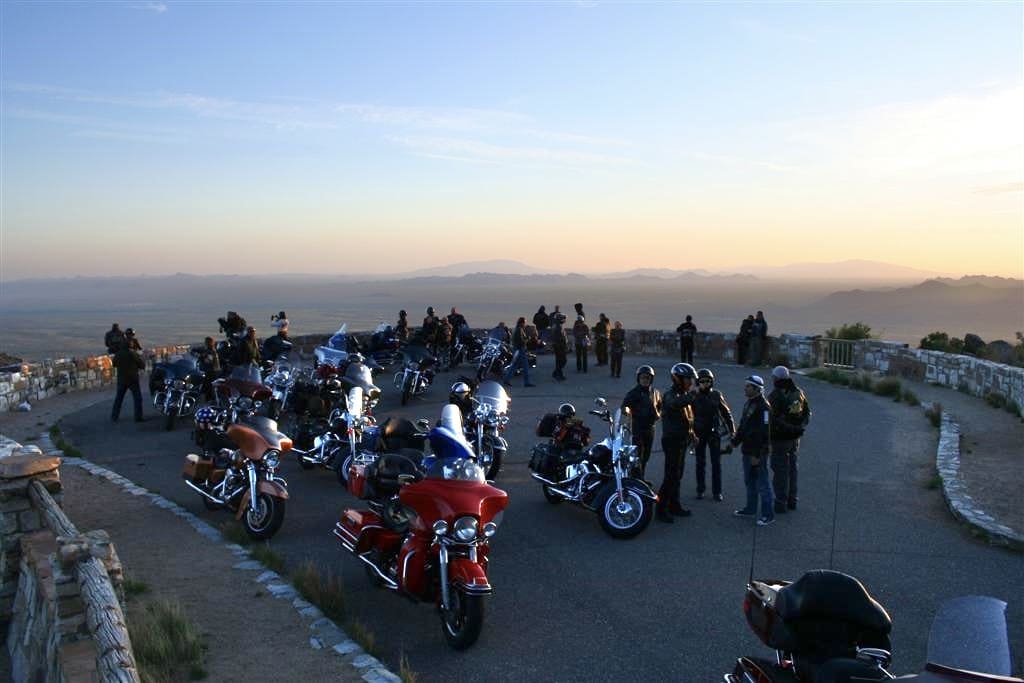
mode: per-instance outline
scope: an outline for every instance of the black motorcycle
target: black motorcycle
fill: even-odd
[[[353,461],[372,462],[377,456],[379,430],[373,417],[362,412],[363,403],[362,390],[355,386],[349,393],[344,406],[340,406],[331,411],[322,432],[313,437],[310,449],[293,448],[301,467],[306,470],[317,466],[335,471],[342,486],[347,486],[349,468]]]
[[[762,642],[775,650],[773,658],[739,657],[732,673],[724,675],[724,683],[844,683],[894,680],[895,676],[887,670],[892,662],[890,635],[893,622],[886,611],[856,578],[837,571],[819,570],[807,572],[798,581],[750,580],[742,605],[749,625]],[[1023,683],[1021,678],[1011,678],[1011,659],[1005,621],[1006,603],[990,597],[972,596],[952,599],[942,605],[932,625],[928,642],[927,663],[921,673],[897,679],[925,683],[1010,682]]]
[[[535,446],[529,465],[532,477],[541,483],[544,496],[553,505],[567,500],[597,513],[603,530],[614,538],[631,538],[642,532],[652,519],[657,496],[648,483],[639,477],[639,460],[627,426],[629,413],[617,410],[611,415],[604,398],[595,399],[596,408],[588,412],[609,424],[609,437],[584,450],[590,431],[583,426],[586,436],[565,438],[567,431],[581,430],[580,422],[565,426],[555,414],[545,415],[538,426],[537,435],[550,437],[550,441]]]
[[[509,408],[511,400],[503,386],[497,382],[490,380],[481,383],[469,398],[473,407],[464,414],[464,426],[466,438],[476,453],[478,463],[485,471],[487,480],[494,481],[497,477],[509,447],[508,442],[502,435],[509,421]]]
[[[148,381],[154,407],[165,416],[165,428],[169,431],[173,429],[177,418],[191,416],[195,411],[204,385],[205,375],[199,368],[197,358],[191,354],[168,362],[155,364]]]
[[[402,351],[403,363],[402,369],[395,373],[393,380],[395,388],[400,392],[401,405],[406,405],[411,397],[422,395],[433,383],[437,359],[430,350],[423,346],[413,346],[409,345]]]

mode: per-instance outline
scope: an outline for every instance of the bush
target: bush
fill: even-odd
[[[925,412],[925,414],[934,427],[939,428],[941,424],[942,411],[943,409],[941,403],[933,403]]]
[[[1021,411],[1020,407],[1017,402],[1011,399],[1006,402],[1004,409],[1008,412],[1017,417],[1021,417]]]
[[[284,572],[285,566],[285,562],[281,554],[271,548],[269,542],[256,545],[250,549],[250,553],[254,559],[260,562],[269,569],[280,574]]]
[[[1006,407],[1007,401],[1006,397],[999,392],[993,391],[989,391],[984,396],[985,401],[992,407],[998,409],[1003,409]]]
[[[297,569],[292,576],[293,585],[306,600],[315,605],[328,617],[336,621],[341,621],[345,614],[345,593],[344,586],[341,576],[330,571],[323,571],[311,560],[306,560]]]
[[[825,331],[825,337],[830,339],[851,340],[871,339],[871,327],[862,321],[850,324],[844,324],[837,328],[833,327]]]
[[[849,385],[851,380],[849,374],[833,368],[818,368],[807,373],[807,376],[815,379],[845,386]]]
[[[898,401],[901,397],[902,388],[900,380],[894,377],[884,377],[875,384],[873,390],[875,394],[885,397],[891,397]]]
[[[128,621],[129,635],[140,672],[142,682],[180,681],[184,676],[194,681],[207,677],[202,665],[205,648],[201,635],[197,628],[187,617],[180,603],[163,600],[149,605],[142,611],[132,614]]]
[[[937,331],[931,333],[922,339],[918,347],[927,350],[932,350],[958,354],[963,352],[964,341],[958,338],[950,338],[947,333]]]
[[[920,405],[920,400],[916,394],[912,390],[908,389],[904,389],[902,395],[902,401],[911,406],[916,406]]]
[[[870,392],[873,390],[874,382],[871,375],[867,373],[860,373],[854,375],[850,378],[849,385],[853,389]]]

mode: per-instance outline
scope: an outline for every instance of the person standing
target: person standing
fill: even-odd
[[[641,365],[636,372],[636,386],[627,393],[623,400],[621,409],[630,411],[633,444],[637,447],[641,470],[640,479],[646,479],[646,467],[651,455],[656,424],[660,417],[662,400],[661,393],[652,386],[655,372],[650,365]]]
[[[750,335],[750,355],[751,364],[756,367],[762,364],[767,341],[767,324],[762,311],[757,311],[756,315],[751,326]]]
[[[593,329],[595,350],[596,366],[608,365],[608,346],[610,327],[610,321],[604,313],[599,313],[599,320]]]
[[[748,350],[750,342],[751,332],[754,320],[753,315],[748,315],[742,322],[736,338],[737,352],[737,364],[741,365],[745,365],[748,355]]]
[[[686,315],[685,320],[676,330],[680,337],[680,346],[681,362],[693,363],[695,344],[697,329],[695,325],[692,321],[692,315]]]
[[[714,386],[714,374],[708,369],[700,369],[697,374],[697,391],[693,406],[696,441],[695,456],[696,460],[697,498],[702,499],[706,490],[706,457],[710,454],[713,499],[717,502],[723,501],[721,473],[721,443],[723,438],[728,442],[734,434],[734,423],[731,411],[723,395]]]
[[[588,353],[588,348],[591,342],[590,335],[590,331],[586,323],[583,315],[578,315],[575,323],[573,327],[577,372],[587,373]]]
[[[142,397],[139,376],[140,371],[145,369],[145,364],[140,354],[141,346],[136,339],[132,328],[128,328],[125,332],[125,342],[114,355],[113,362],[117,377],[117,389],[110,418],[113,423],[118,421],[125,395],[129,390],[132,394],[134,417],[136,422],[144,421],[142,410]]]
[[[744,384],[744,392],[747,398],[737,431],[731,442],[732,446],[741,446],[744,480],[746,487],[746,506],[733,512],[738,516],[756,516],[758,512],[758,497],[760,497],[760,515],[757,520],[758,526],[766,526],[774,522],[773,496],[768,474],[768,463],[771,435],[771,408],[763,393],[764,387],[764,380],[759,375],[750,375]]]
[[[256,336],[255,329],[251,326],[246,329],[246,334],[239,346],[239,365],[259,365],[261,361],[260,351]]]
[[[200,370],[204,373],[203,386],[204,395],[208,400],[212,401],[214,397],[211,383],[221,375],[221,367],[220,358],[215,345],[214,339],[208,336],[204,340],[204,345],[195,349],[193,352],[196,357]]]
[[[621,378],[622,362],[625,350],[625,330],[623,329],[621,321],[616,321],[610,332],[609,341],[611,368],[611,377],[616,378]]]
[[[662,435],[662,444],[665,461],[664,478],[659,492],[656,508],[656,516],[659,521],[670,523],[674,521],[673,516],[687,517],[691,515],[691,511],[682,506],[680,500],[680,488],[684,469],[686,452],[693,440],[693,410],[695,370],[691,365],[684,363],[676,363],[671,370],[672,384],[662,396],[661,407]]]
[[[549,327],[551,323],[550,317],[546,312],[544,305],[541,305],[533,317],[533,323],[537,330],[541,338],[543,338],[545,332]]]
[[[450,310],[450,314],[446,317],[451,327],[453,333],[452,342],[455,340],[454,335],[457,335],[463,326],[467,325],[466,318],[453,306]]]
[[[424,346],[432,352],[434,351],[434,344],[437,332],[438,320],[432,306],[428,306],[423,321],[421,332]]]
[[[567,364],[568,344],[568,339],[563,326],[563,319],[559,319],[552,325],[551,332],[551,342],[555,360],[555,367],[551,377],[558,381],[564,381],[567,379],[564,373],[564,368]]]
[[[289,323],[286,312],[282,310],[275,315],[271,315],[271,326],[277,331],[289,328]]]
[[[125,334],[120,328],[118,323],[113,323],[111,329],[105,334],[104,343],[108,354],[113,355],[125,344]]]
[[[401,342],[407,342],[409,337],[409,326],[407,317],[407,313],[404,309],[399,311],[399,317],[395,327],[395,337]]]
[[[772,370],[774,388],[768,398],[772,412],[771,461],[775,502],[774,509],[776,513],[784,513],[788,510],[795,510],[797,506],[797,495],[798,455],[800,440],[811,418],[811,411],[804,392],[795,384],[787,367],[779,365]]]
[[[519,317],[512,334],[512,340],[511,344],[513,352],[513,356],[511,361],[504,374],[504,383],[508,385],[517,367],[521,367],[524,381],[524,387],[532,387],[536,385],[530,383],[529,374],[529,362],[527,344],[527,334],[525,328],[526,324],[525,317]]]

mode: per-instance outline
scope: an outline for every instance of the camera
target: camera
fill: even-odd
[[[271,315],[270,319],[273,323],[279,320],[283,320],[287,319],[285,311],[280,311],[279,313]]]

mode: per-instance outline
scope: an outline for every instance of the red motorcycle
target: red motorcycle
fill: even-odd
[[[445,637],[451,647],[460,650],[470,647],[479,636],[483,623],[485,598],[493,592],[487,574],[490,539],[495,535],[508,499],[507,493],[486,483],[484,470],[476,464],[473,450],[463,435],[459,407],[449,404],[442,409],[441,424],[428,434],[433,454],[420,459],[413,452],[388,453],[369,464],[353,463],[349,475],[349,490],[368,502],[369,509],[345,509],[333,532],[345,548],[365,564],[368,576],[377,584],[418,601],[436,603]]]

